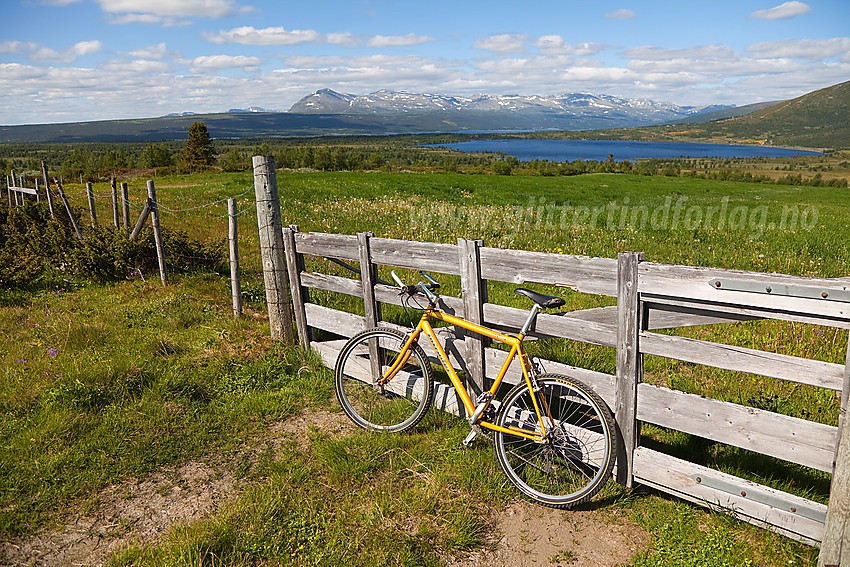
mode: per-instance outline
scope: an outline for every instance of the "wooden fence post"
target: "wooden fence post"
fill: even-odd
[[[46,162],[42,159],[41,164],[42,168],[43,180],[45,187],[46,196],[51,217],[51,219],[55,219],[55,216],[53,204],[53,199],[51,191],[50,186],[47,167]]]
[[[818,567],[837,567],[850,565],[850,431],[848,431],[850,420],[843,419],[839,430],[840,440],[838,446],[838,454],[831,482],[829,499],[820,551],[818,561]]]
[[[58,182],[56,178],[54,178],[54,183],[56,184],[58,192],[67,212],[70,221],[80,242],[84,240],[76,218],[64,193],[61,183]]]
[[[483,240],[471,240],[458,238],[458,249],[460,261],[461,287],[464,310],[464,318],[469,321],[481,325],[483,324],[483,306],[487,301],[487,282],[481,278],[480,248],[483,244]],[[485,338],[473,333],[466,333],[464,339],[466,354],[467,373],[471,382],[472,390],[478,393],[486,391],[485,376],[486,365],[484,356]]]
[[[36,201],[40,203],[40,194],[39,187],[38,185],[39,181],[36,177],[35,182],[35,189]]]
[[[129,237],[129,240],[135,240],[138,236],[142,228],[150,213],[152,206],[152,201],[148,198],[141,212],[133,230]]]
[[[371,232],[361,232],[357,234],[361,280],[363,287],[364,310],[367,328],[375,327],[381,319],[381,313],[380,304],[375,300],[374,287],[377,278],[376,266],[372,263],[371,258],[370,239],[375,235]]]
[[[111,194],[113,217],[113,224],[116,229],[119,228],[119,214],[118,203],[117,182],[116,178],[112,176],[111,181]]]
[[[361,281],[363,293],[364,309],[366,328],[376,327],[381,319],[381,312],[380,305],[375,298],[374,287],[377,277],[376,267],[371,260],[370,238],[375,235],[371,232],[361,232],[357,234]],[[379,348],[377,339],[371,339],[369,343],[371,369],[373,376],[380,376],[382,372],[382,352]]]
[[[123,227],[125,231],[129,230],[130,215],[129,214],[129,206],[128,185],[126,182],[122,182],[120,186],[121,188],[122,211],[123,221]]]
[[[91,226],[93,227],[96,226],[97,222],[95,203],[93,192],[93,186],[91,182],[87,182],[85,185],[87,195],[87,199],[90,215]]]
[[[615,421],[619,431],[620,443],[617,453],[617,481],[628,488],[633,488],[633,461],[634,451],[638,444],[640,432],[636,416],[637,388],[643,377],[643,358],[639,351],[638,339],[643,325],[642,310],[638,293],[638,265],[644,258],[643,253],[633,252],[620,252],[618,256],[617,335],[616,371],[617,377],[615,411]]]
[[[311,339],[310,329],[307,324],[305,304],[309,302],[309,294],[307,288],[301,285],[300,275],[305,269],[303,254],[298,254],[296,248],[295,235],[298,231],[298,225],[291,225],[284,229],[284,244],[290,288],[292,297],[294,313],[299,342],[305,348],[309,347]]]
[[[271,332],[273,338],[281,339],[290,343],[294,343],[293,318],[288,287],[279,199],[273,156],[253,156],[252,160],[258,221],[259,238]]]
[[[161,277],[161,281],[163,286],[167,285],[167,275],[164,254],[164,249],[158,211],[158,206],[156,198],[154,182],[151,180],[147,180],[147,191],[151,206],[151,215],[160,273]]]
[[[17,191],[12,191],[10,188],[10,196],[14,201],[14,205],[17,206],[19,205],[19,195]],[[11,181],[11,185],[8,187],[17,187],[17,180],[14,171],[11,171],[10,173]],[[11,200],[10,203],[11,205]]]
[[[229,248],[230,264],[233,313],[234,317],[238,318],[242,316],[242,305],[239,266],[238,239],[237,214],[236,200],[233,198],[228,198],[228,205],[229,233]]]
[[[10,179],[8,175],[7,174],[6,179],[7,194],[9,206],[11,209],[12,203],[12,193]]]

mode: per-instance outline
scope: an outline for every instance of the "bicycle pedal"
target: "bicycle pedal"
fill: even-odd
[[[477,429],[477,427],[473,427],[463,442],[463,447],[469,448],[475,440],[481,433]]]

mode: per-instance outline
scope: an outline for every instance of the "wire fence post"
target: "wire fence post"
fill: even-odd
[[[253,156],[252,160],[258,223],[259,241],[263,267],[264,280],[269,317],[271,336],[289,343],[294,343],[293,320],[287,270],[285,259],[279,198],[273,156]]]
[[[54,183],[56,184],[58,192],[67,212],[70,221],[80,242],[83,242],[83,236],[76,219],[65,194],[61,184],[54,177]]]
[[[150,213],[152,206],[152,201],[148,197],[133,230],[129,237],[129,240],[135,240],[138,236],[142,228]]]
[[[50,186],[47,167],[46,162],[42,159],[41,163],[43,178],[43,180],[45,187],[46,196],[51,217],[51,219],[55,219],[55,214],[53,204],[53,199],[51,191]]]
[[[152,180],[147,180],[147,190],[151,205],[151,215],[158,260],[161,280],[163,286],[167,285],[167,275],[165,262],[163,241],[162,237],[154,183]]]
[[[119,212],[118,203],[117,182],[116,178],[112,176],[110,186],[111,184],[111,195],[113,218],[113,225],[116,229],[119,228]]]
[[[89,210],[90,214],[90,221],[92,227],[96,226],[97,220],[93,190],[93,186],[91,182],[87,182],[85,185]]]
[[[229,224],[229,246],[232,300],[234,317],[238,318],[242,316],[242,306],[239,263],[238,241],[237,212],[236,200],[232,197],[227,200]]]
[[[128,183],[122,181],[121,185],[122,215],[123,213],[123,227],[125,231],[129,230],[130,215],[129,210]]]

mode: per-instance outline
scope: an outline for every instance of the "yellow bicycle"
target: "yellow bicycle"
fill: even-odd
[[[464,442],[467,446],[486,430],[491,432],[497,461],[509,481],[531,500],[556,508],[566,508],[588,500],[602,488],[612,472],[616,442],[614,421],[607,405],[593,390],[578,380],[557,374],[538,374],[523,348],[523,340],[541,310],[563,306],[564,299],[521,288],[514,290],[535,302],[525,323],[517,336],[504,334],[445,313],[438,306],[440,284],[425,272],[420,272],[429,281],[407,286],[392,272],[401,293],[410,298],[422,293],[428,302],[416,327],[408,334],[382,327],[366,330],[351,338],[342,349],[335,365],[335,391],[344,411],[359,426],[371,430],[400,432],[415,426],[431,406],[434,393],[434,377],[431,362],[418,342],[422,335],[427,337],[465,409],[472,430]],[[510,346],[510,351],[490,389],[479,395],[473,402],[435,334],[430,320],[442,321]],[[514,359],[519,359],[524,380],[503,396],[499,394],[499,387]]]

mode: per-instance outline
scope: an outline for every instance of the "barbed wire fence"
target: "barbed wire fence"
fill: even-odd
[[[97,189],[92,183],[69,184],[63,187],[56,178],[52,182],[65,204],[67,215],[81,242],[85,242],[85,233],[77,220],[74,208],[88,209],[90,226],[95,227],[103,224],[125,232],[128,239],[136,239],[149,217],[154,233],[161,279],[164,286],[168,283],[160,219],[164,222],[172,234],[181,231],[187,236],[203,234],[209,239],[210,227],[227,221],[227,235],[233,313],[236,318],[242,316],[242,299],[238,224],[256,216],[256,201],[246,196],[255,194],[250,180],[232,196],[224,196],[211,201],[181,206],[178,202],[193,198],[182,194],[175,194],[171,190],[192,187],[205,187],[210,184],[155,186],[151,179],[139,188],[139,179],[120,180],[114,176],[105,188],[100,183]],[[31,181],[11,176],[6,183],[8,206],[22,206],[27,199],[40,201],[46,195],[51,206],[51,216],[55,219],[51,185],[44,165],[44,181],[33,180],[34,188],[25,187]],[[188,254],[178,249],[170,249],[170,257],[190,262],[213,262],[225,260],[222,256]],[[97,213],[101,203],[112,213],[108,222],[99,222]],[[251,239],[246,235],[242,238],[246,243]],[[133,272],[142,274],[139,268]],[[140,190],[148,193],[139,195]]]

